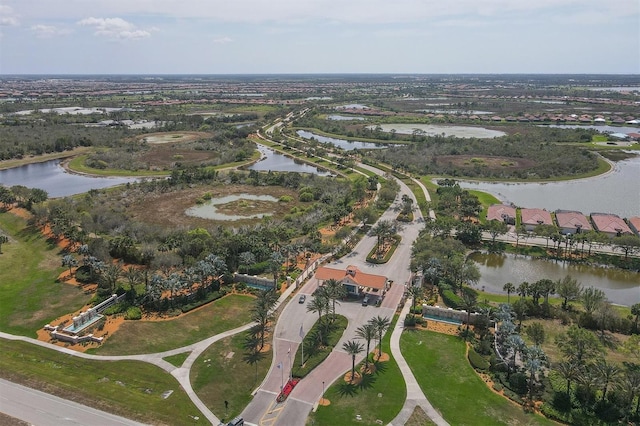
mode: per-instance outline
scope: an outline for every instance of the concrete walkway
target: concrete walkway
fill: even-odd
[[[400,350],[400,338],[404,328],[403,326],[405,317],[409,313],[411,305],[411,300],[407,299],[392,334],[390,339],[391,351],[403,375],[406,384],[407,392],[405,403],[399,414],[389,423],[389,426],[400,425],[404,425],[410,418],[416,406],[420,406],[434,423],[439,426],[447,426],[449,425],[440,414],[434,408],[426,398]]]

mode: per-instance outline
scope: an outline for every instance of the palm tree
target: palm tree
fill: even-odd
[[[527,296],[529,292],[529,283],[525,281],[524,281],[517,287],[517,291],[519,295],[523,298]]]
[[[621,372],[619,368],[616,365],[610,364],[604,359],[599,359],[594,366],[596,376],[597,376],[602,388],[602,401],[605,400],[608,389],[609,384],[617,379]]]
[[[376,333],[378,337],[378,346],[379,346],[377,359],[378,358],[379,360],[382,353],[381,345],[383,336],[386,330],[390,327],[391,323],[390,319],[387,317],[382,317],[378,315],[370,320],[369,323],[375,327]]]
[[[343,348],[352,358],[351,382],[353,381],[355,373],[355,360],[356,356],[364,350],[364,345],[358,342],[352,340],[344,343]]]
[[[476,309],[477,303],[477,293],[472,289],[464,286],[462,294],[462,308],[467,312],[466,327],[466,333],[468,334],[469,329],[470,317],[472,311]]]
[[[374,325],[370,323],[366,323],[368,324],[363,325],[356,330],[356,337],[357,337],[366,341],[366,348],[365,367],[365,371],[367,371],[368,365],[368,356],[370,352],[370,346],[371,340],[375,339],[376,335],[376,330]]]
[[[542,349],[538,346],[533,346],[531,347],[526,347],[523,352],[525,368],[529,373],[529,398],[531,399],[535,382],[536,380],[536,375],[542,368],[546,363],[546,355]]]
[[[424,293],[424,289],[421,285],[415,286],[416,285],[411,285],[408,290],[409,295],[412,297],[412,303],[411,312],[413,313],[414,310],[418,299],[422,297]]]
[[[566,392],[568,396],[570,394],[570,390],[571,382],[576,380],[581,376],[582,366],[578,362],[570,361],[564,361],[559,363],[555,369],[561,377],[567,381],[567,387]]]
[[[619,383],[619,388],[624,395],[625,395],[630,407],[636,397],[640,394],[640,372],[632,369],[628,369],[623,375],[621,380]],[[635,413],[637,414],[640,407],[640,396],[637,400],[635,408]]]
[[[324,286],[326,293],[332,304],[333,321],[335,321],[336,315],[336,305],[337,299],[340,299],[346,296],[347,292],[343,284],[339,281],[335,279],[330,279],[325,282]]]
[[[510,294],[516,290],[516,289],[513,283],[509,282],[507,282],[503,287],[503,292],[504,290],[507,294],[508,299],[507,303],[510,303]]]

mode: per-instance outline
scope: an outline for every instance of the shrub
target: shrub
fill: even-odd
[[[520,372],[516,372],[509,377],[509,387],[515,392],[521,395],[525,394],[527,391],[527,379],[526,375]]]
[[[480,355],[474,350],[470,349],[468,353],[468,359],[471,365],[476,369],[481,371],[485,371],[489,369],[489,362],[485,358]]]
[[[462,305],[462,299],[450,289],[449,289],[442,291],[441,295],[443,300],[447,306],[452,308],[457,309]]]
[[[571,398],[566,392],[555,392],[553,398],[552,404],[555,409],[562,412],[566,412],[570,411],[572,407]]]
[[[290,196],[288,195],[284,195],[279,198],[279,202],[290,202],[294,199]]]
[[[140,308],[136,306],[132,307],[129,307],[126,312],[125,317],[126,320],[140,320],[142,316],[142,313]]]
[[[121,313],[125,311],[126,307],[124,303],[116,303],[106,308],[103,312],[104,315],[113,315]]]
[[[208,294],[207,297],[202,300],[187,304],[181,307],[181,311],[184,313],[188,312],[194,309],[210,302],[218,299],[225,295],[226,291],[222,290],[220,291],[215,291]]]
[[[314,197],[312,193],[308,192],[304,192],[299,195],[299,201],[302,202],[310,202],[314,200]]]
[[[410,314],[406,316],[404,320],[404,326],[407,327],[412,327],[416,325],[417,321],[416,322],[416,317],[412,314]]]
[[[492,387],[497,392],[501,392],[503,389],[504,388],[502,384],[498,383],[494,383]]]

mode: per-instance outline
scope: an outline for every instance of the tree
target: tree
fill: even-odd
[[[581,299],[583,306],[585,310],[588,315],[592,315],[606,299],[604,292],[601,290],[593,287],[589,287],[583,290]]]
[[[248,269],[250,265],[254,264],[256,262],[256,258],[254,254],[253,253],[249,251],[245,251],[245,252],[240,253],[238,258],[240,266],[244,266],[245,268],[245,273],[248,273]]]
[[[602,355],[604,351],[600,343],[593,333],[588,330],[579,327],[575,325],[571,325],[566,332],[556,337],[555,342],[559,349],[566,359],[579,365],[584,365],[587,361],[591,361],[597,359]]]
[[[2,246],[3,244],[7,244],[9,242],[9,238],[6,235],[0,234],[0,254],[2,254]]]
[[[76,267],[78,265],[78,261],[76,259],[73,255],[68,254],[62,257],[62,266],[67,267],[69,270],[69,277],[72,277],[72,268]],[[0,242],[2,237],[0,235]]]
[[[570,393],[570,389],[571,383],[579,378],[581,374],[582,365],[577,362],[573,361],[561,361],[555,369],[561,377],[565,380],[567,384],[566,393],[568,396]]]
[[[254,336],[250,334],[247,338],[245,343],[245,347],[246,351],[243,357],[243,359],[247,364],[251,365],[255,365],[255,372],[254,385],[257,381],[258,369],[258,363],[266,356],[262,351],[258,349],[257,343],[259,340]]]
[[[594,364],[595,373],[599,380],[602,392],[602,401],[605,400],[608,389],[610,383],[615,382],[617,378],[621,373],[620,369],[616,366],[608,363],[605,359],[600,359]]]
[[[122,273],[122,263],[115,263],[107,266],[106,267],[101,275],[101,281],[104,285],[107,290],[112,294],[115,292],[117,282],[120,277]]]
[[[627,368],[618,384],[620,390],[625,397],[628,405],[630,408],[632,406],[634,399],[636,400],[635,413],[637,416],[640,405],[640,397],[636,398],[640,393],[640,373],[637,369]]]
[[[522,298],[526,297],[529,293],[529,284],[527,281],[523,281],[517,288],[517,291],[518,293],[521,297]]]
[[[366,341],[366,346],[365,367],[365,371],[367,371],[369,358],[370,348],[370,344],[372,340],[376,338],[376,328],[372,323],[368,323],[363,325],[356,330],[356,337],[357,337]]]
[[[382,252],[386,242],[390,237],[396,233],[396,228],[391,221],[385,220],[381,220],[370,230],[371,234],[377,238],[376,251],[378,255]]]
[[[513,283],[509,282],[504,284],[503,289],[507,294],[508,299],[507,303],[510,303],[510,294],[516,290],[516,289]]]
[[[525,331],[527,335],[533,342],[535,346],[539,346],[544,343],[545,337],[545,333],[544,326],[539,322],[533,322],[526,327]]]
[[[556,283],[556,292],[563,300],[562,307],[565,311],[568,307],[568,303],[579,299],[582,293],[582,287],[580,283],[575,279],[570,276],[572,275],[567,275]]]
[[[506,234],[508,231],[508,226],[505,222],[494,219],[488,222],[485,227],[486,231],[490,234],[491,238],[491,242],[494,247],[496,241],[495,241],[498,236]]]
[[[377,358],[379,359],[382,353],[382,339],[386,330],[390,327],[391,323],[390,319],[387,317],[382,317],[379,315],[368,321],[375,327],[376,333],[378,337],[378,346],[379,346]]]
[[[347,295],[347,292],[342,282],[334,279],[328,279],[323,286],[326,291],[326,294],[332,303],[333,322],[336,318],[336,304],[338,299],[341,299]]]
[[[364,345],[355,341],[351,340],[343,343],[343,348],[352,358],[352,363],[351,378],[350,382],[353,382],[355,375],[355,359],[357,355],[361,353],[364,349]]]
[[[614,248],[624,253],[625,257],[625,261],[629,258],[627,256],[640,252],[640,237],[632,235],[621,235],[613,238],[612,243]]]
[[[537,374],[547,362],[546,354],[544,352],[538,345],[530,347],[526,347],[523,351],[524,365],[529,375],[528,382],[529,396],[530,400],[532,396]]]
[[[634,328],[637,333],[638,329],[638,322],[640,315],[640,303],[637,303],[631,306],[631,314],[635,316],[634,323]]]
[[[412,308],[411,306],[412,312],[414,311],[417,303],[417,300],[421,298],[423,296],[424,292],[424,288],[420,285],[410,285],[407,291],[412,298]]]
[[[470,317],[471,313],[477,306],[477,292],[470,288],[464,287],[462,294],[462,308],[467,312],[466,327],[466,333],[468,334],[469,329]]]
[[[521,328],[522,322],[526,317],[529,310],[529,306],[531,302],[523,298],[520,298],[514,302],[513,307],[513,311],[515,314],[516,318],[519,322],[518,324],[518,328]]]
[[[555,282],[549,279],[542,279],[537,282],[540,288],[540,291],[545,300],[545,302],[544,303],[548,305],[549,301],[549,298],[551,294],[555,293]]]

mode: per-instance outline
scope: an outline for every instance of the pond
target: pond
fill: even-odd
[[[62,160],[58,159],[45,162],[31,164],[4,170],[0,170],[0,183],[6,186],[22,185],[29,188],[38,188],[46,191],[50,198],[64,197],[87,192],[92,189],[100,189],[136,181],[134,178],[110,177],[92,177],[87,175],[83,175],[68,173],[61,165]]]
[[[399,123],[395,124],[380,124],[382,131],[390,133],[393,128],[399,134],[412,134],[417,130],[423,131],[425,135],[430,136],[442,135],[447,136],[453,136],[461,138],[492,138],[506,136],[505,132],[487,129],[482,127],[466,126],[458,126],[438,125],[411,123]],[[373,130],[378,126],[372,126],[366,127]]]
[[[257,143],[257,147],[262,157],[259,161],[248,167],[249,170],[264,171],[296,172],[314,174],[321,176],[327,176],[331,173],[326,171],[302,162],[293,159],[277,152],[263,145]]]
[[[640,155],[629,159],[616,162],[612,172],[591,178],[564,181],[540,183],[499,183],[460,181],[460,186],[467,189],[478,190],[490,193],[506,203],[512,203],[520,207],[533,208],[542,208],[552,211],[559,209],[580,211],[586,214],[597,212],[617,214],[622,217],[640,216],[640,191],[638,187],[638,181],[640,174]]]
[[[302,130],[298,130],[296,133],[301,137],[307,139],[314,139],[318,142],[326,144],[331,144],[346,151],[358,149],[379,149],[386,148],[386,145],[373,143],[346,140],[318,135],[314,133]]]
[[[475,252],[468,257],[476,263],[480,270],[481,277],[476,287],[492,293],[507,294],[502,289],[503,285],[509,281],[517,287],[522,281],[533,282],[546,278],[556,281],[570,275],[581,283],[584,288],[592,286],[602,290],[611,303],[629,306],[640,302],[640,273],[608,268],[566,263],[509,254],[490,254]]]
[[[223,206],[232,203],[248,200],[243,206],[236,206],[250,210],[255,208],[257,203],[251,203],[251,201],[261,201],[263,209],[265,202],[274,203],[278,202],[278,198],[268,195],[245,194],[236,194],[212,199],[205,203],[189,208],[184,213],[189,216],[215,220],[230,221],[259,218],[273,214],[273,211],[267,212],[257,213],[249,215],[239,215],[227,214],[219,211],[219,206]],[[235,204],[229,207],[236,207]]]
[[[328,120],[339,121],[355,121],[353,120],[362,121],[366,119],[364,117],[356,116],[347,116],[336,114],[331,114],[333,115],[328,115],[327,118]]]

